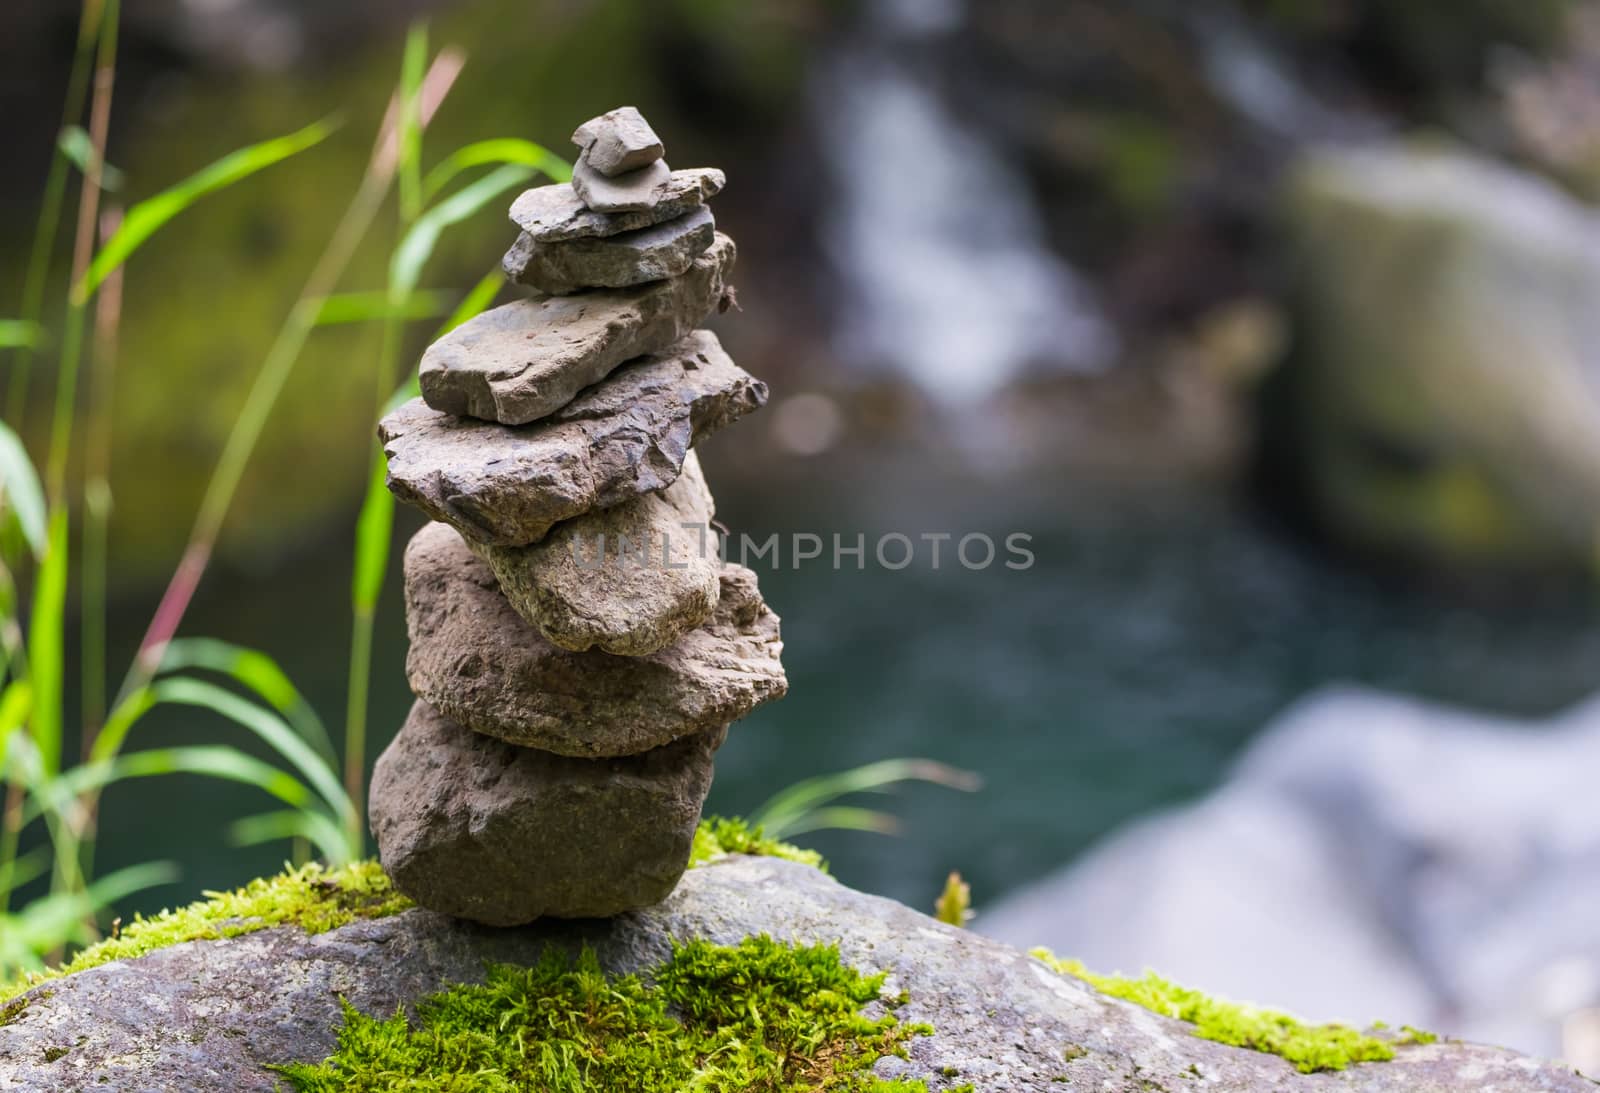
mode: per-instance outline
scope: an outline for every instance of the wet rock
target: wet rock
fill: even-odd
[[[413,691],[460,723],[510,742],[572,756],[624,755],[663,745],[680,737],[737,721],[765,701],[781,697],[788,687],[780,660],[782,648],[778,618],[761,600],[754,572],[731,564],[722,568],[716,607],[709,620],[668,647],[643,657],[617,656],[599,651],[573,652],[552,645],[516,612],[500,589],[490,568],[447,525],[430,524],[413,537],[404,558],[407,625],[411,642],[406,672]]]
[[[513,425],[535,421],[566,405],[583,388],[600,381],[623,361],[670,346],[711,315],[721,298],[737,252],[730,238],[721,234],[682,276],[643,286],[586,293],[578,297],[553,297],[521,300],[485,312],[434,343],[422,356],[420,382],[423,399],[435,410]]]
[[[695,331],[667,350],[632,361],[564,407],[532,426],[512,427],[439,413],[416,398],[393,412],[378,427],[388,460],[388,486],[400,499],[453,526],[474,543],[515,547],[540,541],[556,523],[666,487],[676,479],[692,444],[767,402],[767,386],[734,365],[709,331]]]
[[[612,177],[645,167],[664,156],[664,147],[660,139],[635,107],[623,106],[592,119],[577,128],[572,137],[572,142],[583,150],[583,159],[602,175]]]
[[[334,1050],[342,1000],[371,1016],[385,1017],[453,984],[482,982],[488,964],[535,965],[550,946],[572,954],[589,945],[610,974],[648,974],[670,957],[672,946],[699,939],[725,946],[762,934],[793,944],[837,943],[842,960],[865,973],[888,971],[890,992],[906,992],[896,1014],[902,1022],[926,1022],[933,1034],[910,1039],[907,1059],[882,1058],[874,1073],[924,1080],[932,1093],[972,1086],[987,1093],[1055,1093],[1062,1090],[1264,1093],[1593,1093],[1595,1085],[1563,1066],[1471,1044],[1400,1045],[1393,1061],[1359,1065],[1338,1073],[1301,1074],[1279,1057],[1196,1038],[1192,1026],[1099,994],[1081,982],[1054,974],[1016,948],[943,924],[893,901],[852,890],[809,866],[770,858],[735,856],[688,871],[665,903],[602,922],[546,920],[518,929],[491,929],[421,910],[355,923],[312,937],[290,926],[174,946],[140,958],[90,969],[33,990],[21,1015],[0,1029],[0,1086],[30,1090],[182,1090],[186,1093],[271,1093],[282,1081],[268,1066],[322,1060]]]
[[[695,830],[712,777],[713,754],[725,738],[726,728],[710,730],[639,755],[613,759],[576,759],[509,745],[456,724],[418,700],[401,731],[375,765],[370,794],[371,825],[383,867],[399,890],[428,909],[495,926],[521,925],[542,917],[581,918],[608,916],[658,903],[671,892],[686,868]]]
[[[525,232],[507,253],[501,265],[511,280],[552,295],[564,295],[594,287],[625,287],[675,277],[688,272],[695,259],[713,244],[716,224],[708,208],[700,207],[680,218],[656,226],[604,237],[538,244]]]
[[[694,451],[689,452],[678,479],[666,489],[562,523],[539,543],[525,547],[479,547],[511,605],[551,643],[572,652],[597,648],[617,655],[638,656],[661,650],[706,621],[718,603],[721,565],[711,521],[715,509]]]
[[[722,190],[726,177],[720,169],[697,168],[672,171],[655,204],[644,210],[615,213],[596,212],[587,208],[570,184],[564,183],[536,187],[523,192],[510,207],[510,218],[528,236],[524,242],[551,242],[583,238],[603,237],[636,230],[677,218],[699,207]]]

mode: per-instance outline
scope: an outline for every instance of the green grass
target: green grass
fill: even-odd
[[[1196,1037],[1238,1047],[1280,1056],[1304,1073],[1343,1070],[1355,1063],[1391,1061],[1396,1055],[1396,1044],[1432,1042],[1428,1034],[1410,1030],[1399,1040],[1389,1040],[1338,1024],[1308,1025],[1282,1012],[1220,1000],[1149,973],[1137,979],[1094,974],[1077,961],[1058,959],[1046,949],[1037,949],[1031,954],[1057,971],[1078,978],[1103,993],[1139,1005],[1155,1013],[1193,1024]]]
[[[832,1090],[865,1093],[927,1093],[925,1081],[879,1080],[869,1069],[882,1056],[906,1057],[909,1040],[933,1033],[931,1026],[903,1023],[891,1012],[869,1018],[862,1009],[880,999],[885,973],[864,975],[842,963],[836,946],[791,946],[762,935],[728,947],[697,940],[676,948],[671,958],[648,976],[608,976],[588,948],[575,960],[553,949],[534,967],[492,966],[484,984],[458,986],[418,1002],[415,1028],[402,1011],[388,1017],[371,1017],[347,1005],[335,1053],[321,1064],[286,1064],[280,1071],[299,1093],[501,1093],[532,1089],[547,1093],[635,1093]]]

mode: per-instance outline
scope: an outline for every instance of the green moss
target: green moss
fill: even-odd
[[[879,1000],[885,974],[865,976],[844,964],[834,946],[791,946],[761,935],[727,948],[697,940],[681,946],[648,978],[606,975],[588,948],[575,960],[552,948],[535,967],[492,966],[485,983],[455,987],[418,1002],[415,1028],[401,1011],[386,1019],[368,1016],[347,1005],[335,1053],[321,1064],[290,1064],[279,1069],[299,1093],[508,1093],[519,1090],[645,1093],[649,1091],[843,1090],[877,1093],[927,1093],[925,1081],[885,1081],[870,1074],[871,1065],[883,1055],[905,1056],[908,1041],[933,1029],[900,1022],[892,1012],[870,1018],[861,1011]]]
[[[827,864],[817,852],[800,848],[784,842],[764,837],[760,827],[751,828],[743,819],[710,817],[702,821],[697,830],[691,854],[690,867],[703,865],[731,854],[743,854],[776,857],[798,862],[827,872]]]
[[[0,1027],[15,1019],[24,1004],[2,1005],[39,983],[116,960],[134,958],[181,942],[231,937],[274,926],[295,925],[310,933],[324,932],[358,919],[389,916],[413,905],[393,888],[377,861],[368,861],[330,870],[314,863],[270,878],[255,880],[236,892],[206,893],[207,899],[148,918],[138,917],[113,937],[86,948],[61,967],[0,986]],[[819,854],[768,838],[739,819],[706,818],[696,831],[690,866],[703,865],[735,853],[779,857],[827,870]]]
[[[61,967],[0,987],[0,1001],[12,998],[41,982],[116,960],[132,958],[185,941],[231,937],[274,926],[295,925],[310,933],[320,933],[358,919],[392,915],[412,905],[393,889],[378,863],[369,861],[330,870],[314,863],[267,879],[258,879],[233,892],[207,893],[207,899],[173,911],[164,911],[150,918],[138,917],[113,937],[86,948]]]
[[[46,1063],[52,1063],[64,1057],[69,1053],[70,1049],[64,1047],[57,1046],[48,1048],[43,1051],[43,1058]]]
[[[1060,960],[1046,949],[1035,949],[1032,954],[1057,971],[1081,979],[1103,993],[1131,1002],[1162,1015],[1194,1024],[1196,1037],[1280,1056],[1304,1073],[1342,1070],[1353,1063],[1388,1061],[1396,1056],[1392,1042],[1342,1025],[1309,1026],[1286,1014],[1249,1005],[1222,1001],[1172,983],[1150,972],[1138,979],[1094,974],[1076,960]],[[1415,1039],[1402,1042],[1427,1042]]]

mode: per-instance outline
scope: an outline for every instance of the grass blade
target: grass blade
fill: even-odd
[[[396,249],[391,262],[389,288],[392,300],[403,300],[415,289],[424,266],[431,256],[443,229],[471,216],[507,190],[528,180],[534,173],[532,168],[520,165],[505,165],[474,182],[434,206],[418,218]]]
[[[71,807],[80,796],[129,779],[174,774],[194,774],[253,786],[295,809],[314,809],[317,802],[312,790],[292,775],[271,764],[226,745],[192,745],[145,750],[78,765],[37,790],[24,812],[25,822],[37,818],[47,810],[56,811]]]
[[[902,828],[898,818],[882,811],[850,806],[829,806],[808,811],[782,828],[782,834],[773,834],[763,827],[762,832],[772,838],[791,838],[797,835],[826,830],[842,830],[891,835],[898,834]]]
[[[196,706],[210,710],[251,731],[296,769],[337,814],[346,815],[354,810],[331,767],[274,712],[213,684],[194,679],[166,679],[151,685],[157,702]]]
[[[844,771],[803,780],[776,795],[748,817],[751,826],[760,826],[771,838],[782,838],[798,830],[809,830],[815,813],[841,797],[862,792],[884,792],[904,782],[924,782],[971,792],[981,787],[981,779],[975,774],[929,759],[887,759]]]
[[[0,320],[0,349],[26,348],[31,349],[41,348],[49,342],[46,330],[39,322],[27,320]]]
[[[337,824],[319,812],[290,809],[261,814],[236,821],[226,830],[229,842],[237,846],[249,846],[286,839],[303,839],[317,847],[323,859],[332,867],[347,864],[354,858],[344,832]]]
[[[9,426],[0,421],[0,500],[15,514],[24,535],[37,558],[42,558],[48,547],[48,540],[44,492],[36,471],[19,437]]]
[[[108,163],[95,163],[96,154],[93,142],[88,132],[79,125],[70,125],[62,130],[58,139],[57,149],[88,178],[95,177],[95,168],[98,167],[100,187],[104,191],[120,191],[126,177],[122,171]]]
[[[62,731],[62,703],[64,692],[64,630],[68,577],[68,521],[65,509],[59,509],[51,516],[46,550],[39,566],[30,621],[28,648],[30,680],[33,690],[31,733],[45,776],[52,775],[59,769]]]
[[[388,292],[356,292],[331,295],[323,298],[315,321],[317,326],[326,326],[392,319],[405,321],[436,318],[447,313],[449,306],[447,294],[441,291],[424,290],[412,293],[396,305],[391,303]]]
[[[423,199],[430,201],[462,172],[479,166],[509,164],[525,166],[543,173],[558,183],[570,180],[572,167],[565,159],[534,142],[518,138],[500,138],[476,142],[459,148],[430,170],[422,184]]]
[[[200,199],[315,145],[332,133],[334,126],[328,121],[319,121],[293,133],[239,149],[166,190],[129,208],[121,226],[95,256],[87,272],[73,287],[74,299],[81,303],[90,296],[110,272],[122,264],[162,226]]]
[[[281,714],[304,740],[312,744],[331,766],[336,760],[331,738],[322,720],[276,661],[265,653],[215,639],[190,638],[173,640],[167,644],[158,673],[165,674],[186,669],[212,671],[229,677],[255,693]]]
[[[421,90],[426,68],[428,44],[426,22],[418,21],[409,26],[403,54],[400,93],[400,112],[398,134],[398,174],[401,214],[403,221],[410,222],[420,213],[423,203],[420,181],[422,128],[421,117]]]

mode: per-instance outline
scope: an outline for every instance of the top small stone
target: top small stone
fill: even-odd
[[[589,165],[605,177],[613,177],[647,166],[664,157],[663,143],[637,109],[631,106],[623,106],[585,122],[573,133],[572,142],[582,150]]]

